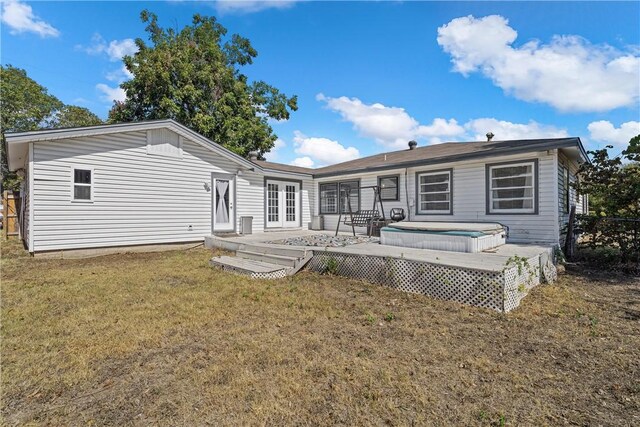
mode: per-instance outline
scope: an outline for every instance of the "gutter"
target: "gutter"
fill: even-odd
[[[525,153],[539,151],[543,151],[551,149],[578,146],[584,154],[584,149],[578,137],[573,139],[565,142],[560,142],[552,141],[548,143],[538,145],[535,147],[518,147],[492,151],[487,151],[442,157],[437,158],[416,160],[369,167],[362,167],[348,170],[313,174],[313,178],[322,178],[366,172],[371,172],[389,169],[397,169],[428,165],[454,162],[478,158],[489,157],[493,157],[497,155],[505,155]],[[576,138],[578,142],[576,145]]]

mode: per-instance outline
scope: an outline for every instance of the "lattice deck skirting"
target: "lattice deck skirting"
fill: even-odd
[[[228,266],[216,265],[215,267],[222,269],[224,271],[232,272],[238,274],[247,276],[253,279],[281,279],[287,276],[287,269],[285,268],[279,270],[267,272],[255,272],[249,271],[245,269],[237,268],[232,266]]]
[[[323,273],[330,272],[338,275],[365,280],[407,292],[422,294],[440,299],[456,301],[461,303],[507,312],[517,307],[529,290],[544,280],[551,281],[555,280],[555,265],[545,253],[528,259],[517,257],[510,258],[502,271],[477,270],[390,257],[323,252],[317,251],[307,265],[307,269]]]

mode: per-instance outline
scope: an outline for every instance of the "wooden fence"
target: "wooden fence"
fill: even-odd
[[[9,236],[16,236],[20,235],[20,217],[21,199],[19,195],[11,191],[4,191],[2,195],[2,203],[3,217],[2,221],[3,229],[3,236],[5,240],[9,238]]]

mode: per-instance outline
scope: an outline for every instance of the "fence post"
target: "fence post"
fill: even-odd
[[[569,260],[573,259],[575,252],[575,243],[574,224],[576,212],[576,205],[571,206],[567,227],[567,234],[565,240],[565,245],[564,252],[567,259]]]

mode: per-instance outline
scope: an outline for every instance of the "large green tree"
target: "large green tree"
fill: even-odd
[[[589,194],[591,206],[597,215],[604,216],[630,218],[640,218],[640,134],[630,140],[628,147],[618,156],[610,157],[608,150],[614,147],[608,146],[602,149],[589,152],[592,161],[582,164],[579,171],[580,179],[575,185],[580,194]]]
[[[66,105],[56,111],[52,120],[52,127],[59,128],[67,128],[74,127],[91,126],[103,124],[103,121],[96,115],[86,108],[72,105]]]
[[[2,175],[3,188],[16,190],[19,185],[19,180],[15,173],[8,170],[6,154],[5,132],[17,132],[30,131],[48,128],[85,126],[103,123],[97,116],[85,108],[64,104],[44,87],[29,77],[25,70],[8,65],[0,67],[0,131],[1,135],[0,154],[0,171]]]
[[[277,89],[262,81],[249,82],[248,77],[241,72],[241,67],[251,64],[257,53],[248,40],[238,35],[226,36],[227,30],[212,17],[194,15],[192,24],[179,31],[161,28],[156,15],[146,10],[141,13],[141,20],[145,23],[150,45],[137,38],[138,53],[125,57],[123,62],[134,78],[121,84],[126,93],[126,101],[115,103],[109,115],[110,122],[123,122],[171,118],[241,155],[245,155],[250,151],[257,151],[262,155],[273,147],[276,136],[268,123],[268,119],[287,120],[291,111],[297,110],[297,98],[284,95]]]

